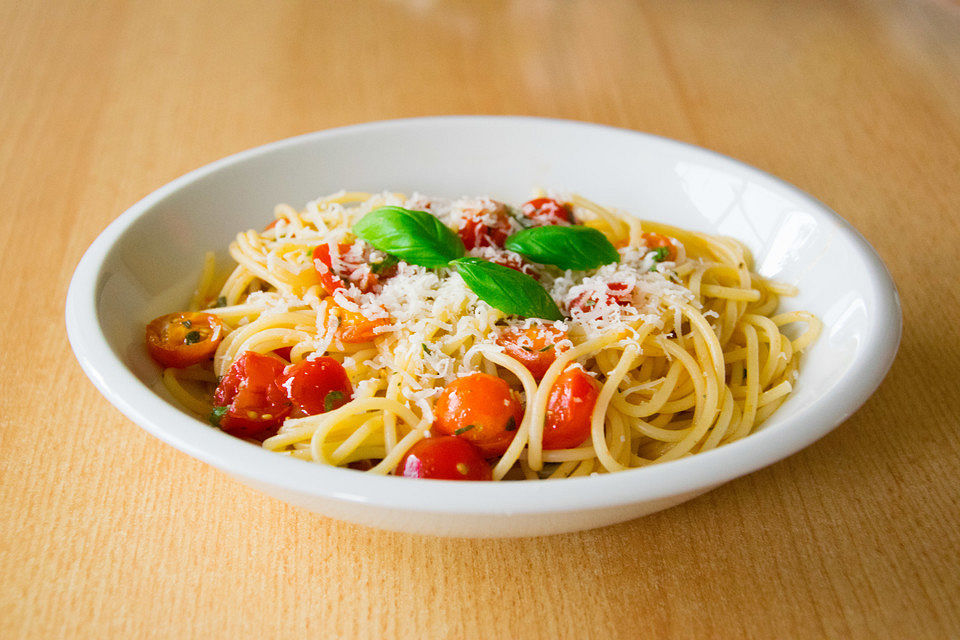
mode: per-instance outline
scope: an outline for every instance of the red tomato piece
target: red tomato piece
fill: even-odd
[[[494,257],[489,258],[490,261],[507,267],[530,276],[539,281],[540,277],[522,257],[511,252],[504,252]]]
[[[339,323],[335,336],[344,343],[362,343],[372,341],[381,334],[374,331],[379,327],[388,325],[393,322],[389,317],[369,318],[358,312],[352,311],[344,308],[334,302],[331,306],[331,313],[335,315]]]
[[[678,255],[677,248],[670,238],[657,233],[647,232],[640,235],[649,250],[654,250],[663,247],[667,248],[668,254],[664,261],[675,261]]]
[[[531,200],[526,203],[522,206],[521,211],[524,216],[542,226],[555,225],[569,225],[574,223],[573,215],[569,206],[554,199],[545,197]]]
[[[454,381],[447,386],[440,395],[434,407],[435,418],[433,426],[440,433],[459,436],[477,447],[481,454],[488,458],[503,454],[510,444],[523,417],[523,408],[506,382],[499,378],[483,373],[475,373]]]
[[[320,414],[338,408],[352,399],[353,389],[345,370],[339,362],[332,358],[324,356],[314,359],[308,359],[285,367],[278,383],[292,404],[293,414],[298,417]]]
[[[583,312],[588,312],[594,307],[602,301],[608,305],[614,304],[620,306],[628,306],[632,305],[632,297],[633,291],[632,286],[625,283],[614,282],[608,284],[606,292],[602,294],[602,298],[598,299],[596,295],[590,295],[585,292],[579,295],[570,305],[571,311],[577,309]]]
[[[239,437],[263,440],[275,434],[285,417],[290,413],[292,406],[284,390],[278,384],[284,369],[284,363],[277,358],[248,350],[233,363],[229,371],[221,380],[215,392],[213,417],[219,414],[218,426],[226,432]]]
[[[283,347],[273,350],[273,353],[289,362],[291,360],[291,356],[292,348],[290,347]]]
[[[558,377],[549,394],[544,428],[542,445],[544,450],[573,448],[581,444],[591,435],[591,416],[599,394],[598,383],[582,369],[578,367],[569,367]]]
[[[491,247],[502,248],[507,238],[513,232],[509,216],[502,206],[492,211],[480,211],[466,218],[458,231],[459,235],[467,250],[482,247]]]
[[[225,327],[219,318],[215,315],[197,312],[185,312],[164,315],[153,320],[146,326],[146,344],[151,357],[160,364],[167,367],[184,368],[201,362],[213,356],[225,332]]]
[[[359,268],[360,264],[345,262],[340,263],[341,268],[339,272],[334,269],[329,244],[320,244],[314,250],[312,256],[314,264],[321,286],[331,295],[338,289],[347,288],[344,278],[350,280],[353,273]],[[377,275],[371,272],[366,272],[356,283],[362,292],[366,293],[371,291],[380,283]],[[337,245],[338,257],[341,261],[350,252],[352,245],[341,243]]]
[[[522,363],[530,372],[536,380],[540,380],[555,360],[557,355],[565,349],[556,346],[558,342],[564,338],[566,333],[551,326],[539,326],[535,325],[525,329],[514,327],[508,328],[501,332],[497,339],[497,344],[504,347],[504,353]]]
[[[493,480],[490,466],[475,447],[463,439],[455,436],[441,436],[424,439],[414,444],[401,460],[396,470],[396,474],[411,478],[422,478],[446,480]]]

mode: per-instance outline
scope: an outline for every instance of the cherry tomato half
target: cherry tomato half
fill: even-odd
[[[507,238],[512,232],[512,228],[509,217],[502,206],[492,211],[481,211],[466,218],[457,232],[467,250],[482,247],[491,247],[502,248]]]
[[[520,362],[528,369],[535,379],[539,381],[553,363],[562,349],[556,346],[559,341],[565,337],[566,333],[551,326],[538,326],[534,325],[526,329],[511,327],[502,331],[497,339],[497,344],[504,347],[504,353]]]
[[[667,237],[657,233],[647,232],[640,235],[649,250],[654,250],[663,247],[667,248],[668,254],[664,261],[675,261],[678,255],[676,245]]]
[[[396,470],[396,474],[412,478],[423,478],[447,480],[492,480],[491,468],[475,447],[463,439],[455,436],[441,436],[424,439],[414,444],[401,460]]]
[[[573,448],[581,444],[591,435],[591,417],[599,392],[598,383],[580,367],[568,367],[558,378],[549,394],[542,443],[544,450]]]
[[[381,334],[377,333],[374,329],[391,324],[392,320],[387,317],[369,318],[358,312],[352,311],[333,303],[330,311],[337,317],[339,324],[335,336],[344,343],[360,343],[372,341]]]
[[[345,370],[341,364],[332,358],[324,356],[314,359],[308,359],[285,367],[278,383],[293,406],[293,414],[297,417],[320,414],[338,408],[352,399],[353,389]]]
[[[284,363],[277,358],[248,350],[233,363],[228,373],[221,380],[214,394],[214,416],[221,411],[218,425],[226,432],[239,437],[263,440],[275,434],[292,407],[284,389],[279,386],[279,380],[284,370]]]
[[[568,225],[574,223],[572,212],[567,204],[561,203],[554,199],[544,197],[531,200],[524,204],[521,209],[522,214],[529,219],[543,226],[552,225]]]
[[[185,312],[160,316],[149,323],[146,328],[146,344],[151,357],[160,364],[167,367],[184,368],[201,362],[211,357],[225,334],[225,327],[218,317],[211,314],[196,312]]]
[[[475,373],[451,382],[440,395],[434,407],[435,419],[433,425],[439,432],[449,435],[457,435],[475,445],[485,458],[504,454],[523,418],[523,408],[506,382],[499,378],[483,373]]]

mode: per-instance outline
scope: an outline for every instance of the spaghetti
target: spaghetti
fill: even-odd
[[[313,201],[302,212],[281,204],[267,229],[241,232],[228,250],[236,265],[228,275],[218,275],[213,253],[208,254],[188,313],[173,314],[147,332],[152,355],[166,366],[162,379],[170,393],[186,408],[279,454],[324,464],[429,477],[512,479],[560,478],[619,471],[696,454],[749,435],[782,404],[794,387],[800,353],[817,338],[822,323],[805,311],[777,312],[780,296],[796,294],[792,287],[767,280],[753,272],[750,253],[737,241],[632,218],[575,195],[563,200],[541,195],[518,209],[485,198],[443,199],[416,195],[339,193]],[[446,266],[430,268],[399,259],[353,234],[359,220],[385,206],[427,213],[459,236],[469,257],[504,267],[543,288],[562,315],[560,320],[509,314],[467,285],[468,274]],[[582,227],[599,231],[615,250],[615,261],[585,270],[562,269],[505,248],[518,231],[545,226]],[[410,459],[425,440],[440,443],[442,438],[468,441],[467,452],[436,463],[429,451]],[[188,359],[165,355],[155,346],[165,339],[193,353]],[[320,390],[324,397],[297,399]],[[214,318],[199,329],[198,318]]]

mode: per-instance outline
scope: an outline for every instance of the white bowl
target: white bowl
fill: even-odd
[[[122,214],[94,241],[78,265],[67,297],[66,318],[71,347],[90,379],[121,412],[161,440],[270,495],[328,516],[387,529],[440,535],[481,537],[541,535],[586,529],[627,520],[681,503],[732,479],[769,465],[809,445],[849,417],[879,385],[895,356],[901,327],[899,301],[889,274],[871,246],[843,219],[798,189],[756,169],[707,150],[645,134],[585,123],[518,117],[437,117],[365,124],[304,135],[242,152],[194,171],[155,191]],[[309,199],[341,189],[375,191],[394,190],[444,196],[487,194],[510,203],[524,201],[534,186],[576,192],[601,203],[683,227],[737,237],[752,249],[760,274],[799,286],[800,296],[784,301],[784,307],[809,309],[826,323],[820,339],[803,357],[796,391],[756,434],[711,451],[667,463],[619,473],[543,482],[467,483],[382,477],[290,459],[226,435],[187,413],[167,395],[143,346],[143,327],[152,317],[184,307],[195,283],[205,250],[224,249],[238,231],[261,226],[280,201],[301,208]]]

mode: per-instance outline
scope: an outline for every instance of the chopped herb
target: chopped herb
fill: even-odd
[[[327,393],[324,399],[324,411],[328,412],[334,409],[337,403],[345,398],[345,394],[338,390],[332,390]]]
[[[219,296],[221,297],[218,297],[214,305],[213,304],[213,308],[221,308],[227,306],[227,301],[225,297],[223,296]]]
[[[533,349],[527,346],[521,346],[521,348],[525,351],[532,353],[534,352]]]
[[[192,323],[189,319],[186,319],[182,320],[182,325],[186,328],[190,328],[192,327]]]
[[[391,255],[387,255],[383,260],[376,262],[370,264],[371,270],[374,274],[379,274],[397,265],[399,261],[397,258]]]
[[[556,345],[550,344],[540,349],[539,352],[545,352],[553,348]]]
[[[471,424],[461,428],[457,429],[454,431],[454,435],[460,435],[474,428],[475,428],[476,425]]]
[[[425,343],[421,343],[421,345],[422,349],[425,354],[430,354],[431,352],[430,350]]]
[[[509,419],[505,428],[505,431],[511,432],[516,430],[517,426],[515,417],[511,416]]]
[[[657,264],[664,261],[669,255],[669,249],[666,247],[659,247],[652,251],[653,255],[653,264],[650,269],[650,271],[655,271]]]
[[[199,331],[193,330],[188,332],[185,336],[184,340],[184,344],[191,345],[201,341],[201,336]]]
[[[208,416],[208,421],[214,426],[219,427],[223,416],[228,412],[228,407],[224,406],[217,406],[213,408]]]

